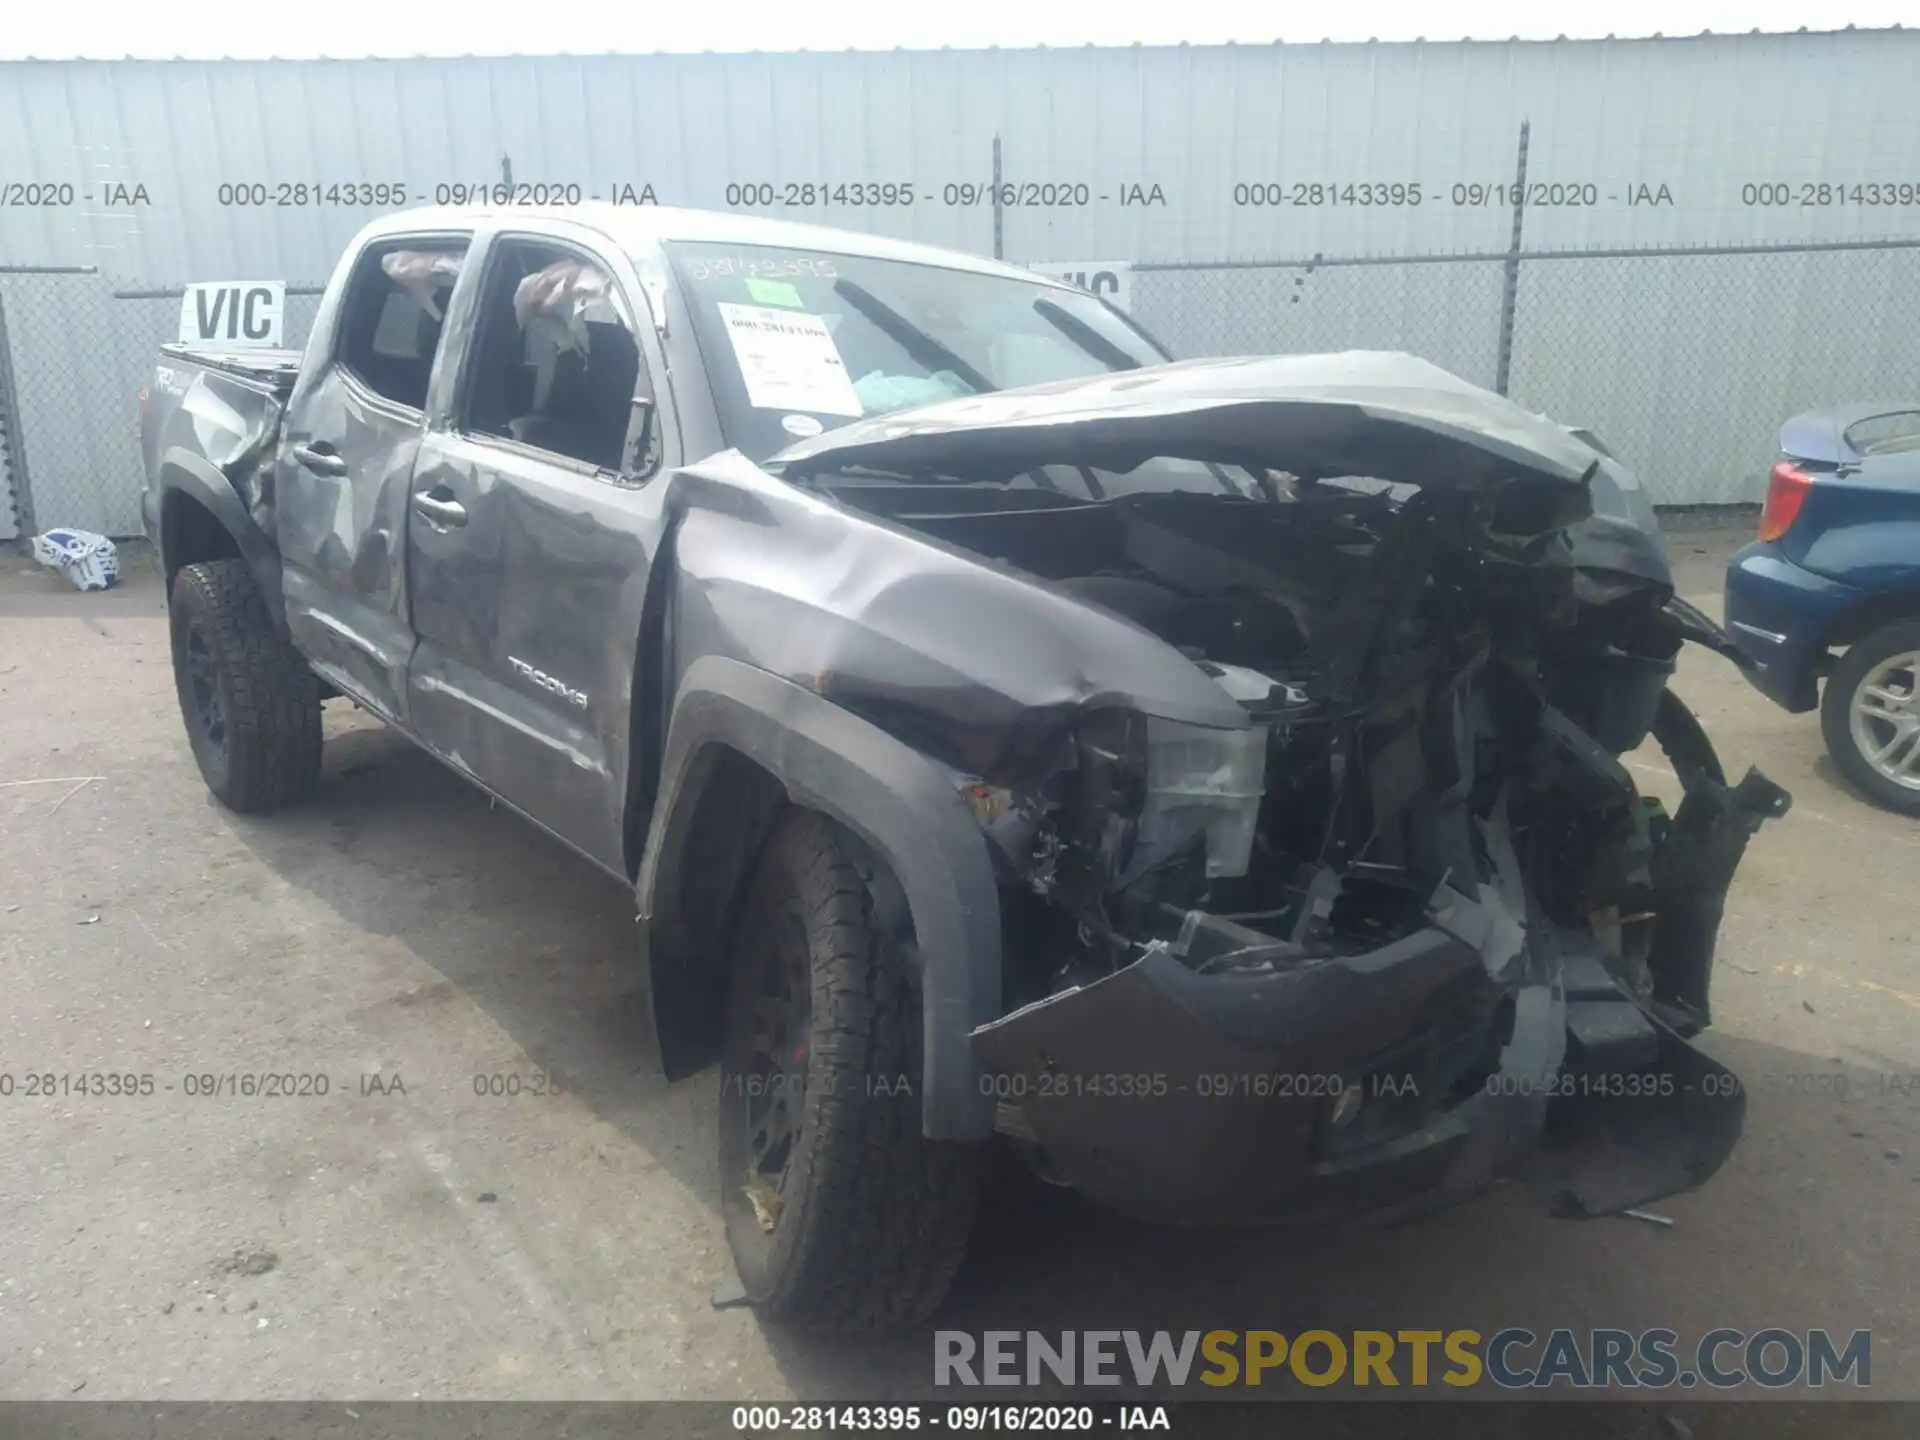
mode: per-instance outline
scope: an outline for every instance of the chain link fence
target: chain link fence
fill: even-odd
[[[1284,264],[1134,266],[1132,310],[1178,354],[1263,354],[1364,348],[1407,350],[1557,419],[1590,428],[1644,477],[1659,504],[1719,505],[1758,501],[1783,421],[1796,413],[1849,400],[1920,400],[1920,240],[1786,247],[1490,253],[1476,256],[1321,257]]]
[[[1920,398],[1920,240],[1783,247],[1665,250],[1525,252],[1406,257],[1326,257],[1271,263],[1135,265],[1132,310],[1178,355],[1293,353],[1359,348],[1409,351],[1564,422],[1590,427],[1645,478],[1658,504],[1694,506],[1757,501],[1783,419],[1841,401]],[[137,391],[149,381],[158,346],[178,336],[179,290],[117,291],[98,273],[0,273],[0,539],[11,507],[18,530],[68,525],[123,537],[140,531]],[[303,346],[319,300],[317,285],[288,285],[283,344]]]
[[[23,533],[63,525],[120,537],[140,534],[143,467],[139,447],[138,392],[151,381],[159,346],[179,339],[180,290],[116,291],[110,280],[96,273],[22,273],[0,274],[0,307],[12,379],[8,435],[16,522]],[[303,346],[318,303],[318,286],[290,287],[285,301],[283,345]]]
[[[1519,267],[1510,394],[1530,407],[1592,428],[1646,477],[1657,499],[1692,505],[1761,500],[1782,422],[1798,412],[1850,401],[1920,401],[1920,244],[1865,248],[1545,259]]]
[[[1147,329],[1179,356],[1311,353],[1349,349],[1402,350],[1417,354],[1482,386],[1495,385],[1503,273],[1500,256],[1469,256],[1443,261],[1410,261],[1373,264],[1316,260],[1289,265],[1134,267],[1130,310]]]

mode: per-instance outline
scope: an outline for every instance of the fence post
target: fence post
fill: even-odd
[[[4,450],[15,526],[19,537],[31,536],[36,530],[24,443],[21,434],[14,381],[12,352],[5,319],[4,299],[0,297],[0,450]]]
[[[1510,243],[1504,270],[1499,322],[1495,390],[1504,397],[1509,391],[1513,334],[1523,233],[1523,223],[1530,128],[1530,121],[1523,119],[1519,132],[1516,177],[1513,195]]]
[[[996,133],[992,146],[993,258],[1004,259],[1003,238],[1003,213],[1001,191],[1003,171],[1002,166],[1002,140]]]

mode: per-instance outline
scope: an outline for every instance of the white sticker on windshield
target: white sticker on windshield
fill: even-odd
[[[742,374],[750,404],[756,408],[857,416],[865,413],[822,316],[785,309],[721,302],[717,305]]]
[[[799,413],[784,415],[780,423],[786,432],[799,438],[810,438],[823,434],[824,427],[821,421],[811,415]]]

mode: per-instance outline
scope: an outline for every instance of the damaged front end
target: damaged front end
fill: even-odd
[[[1166,367],[1131,409],[1077,394],[1051,422],[1025,397],[1007,418],[945,406],[965,421],[815,443],[789,475],[892,522],[1009,564],[1179,650],[1235,703],[1240,726],[1165,718],[1110,694],[960,782],[1002,878],[1008,1012],[974,1032],[974,1053],[998,1099],[998,1123],[1049,1177],[1124,1210],[1178,1222],[1395,1216],[1524,1177],[1556,1215],[1604,1215],[1702,1184],[1732,1152],[1744,1115],[1738,1081],[1687,1043],[1709,1021],[1708,988],[1723,899],[1750,835],[1789,798],[1756,770],[1729,786],[1703,732],[1667,685],[1680,646],[1712,625],[1674,600],[1663,562],[1595,525],[1591,493],[1610,461],[1546,422],[1402,356],[1332,392],[1237,375],[1210,391],[1202,367]],[[1666,752],[1685,796],[1674,812],[1639,792],[1619,757],[1651,738]],[[1217,487],[1137,485],[1169,457],[1212,476]],[[1053,464],[1095,473],[1084,498],[1049,480]]]

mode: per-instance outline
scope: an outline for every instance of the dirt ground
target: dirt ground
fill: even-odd
[[[324,797],[270,820],[238,819],[209,800],[188,753],[172,694],[162,596],[144,556],[118,591],[82,596],[13,553],[0,553],[0,1061],[15,1089],[0,1098],[0,1395],[9,1398],[849,1398],[929,1394],[933,1345],[924,1330],[859,1341],[801,1340],[710,1300],[730,1271],[715,1202],[713,1073],[670,1088],[655,1074],[642,1034],[629,895],[399,740],[330,704]],[[1729,904],[1708,1045],[1752,1090],[1745,1140],[1704,1191],[1662,1204],[1675,1224],[1547,1221],[1514,1191],[1390,1233],[1167,1232],[1017,1190],[987,1211],[943,1327],[985,1330],[1582,1326],[1873,1329],[1873,1395],[1920,1397],[1920,1082],[1920,956],[1915,953],[1920,826],[1874,809],[1847,791],[1823,756],[1816,722],[1771,708],[1716,656],[1692,654],[1678,681],[1736,773],[1756,763],[1795,793],[1794,811],[1754,842]],[[1720,567],[1749,530],[1695,525],[1672,532],[1685,592],[1717,614]],[[151,1094],[27,1097],[27,1074],[151,1074]],[[327,1094],[204,1096],[192,1078],[258,1072],[326,1077]],[[1648,788],[1677,798],[1657,752],[1632,758]],[[482,1095],[475,1087],[530,1090],[541,1071],[559,1077],[564,1094]]]

